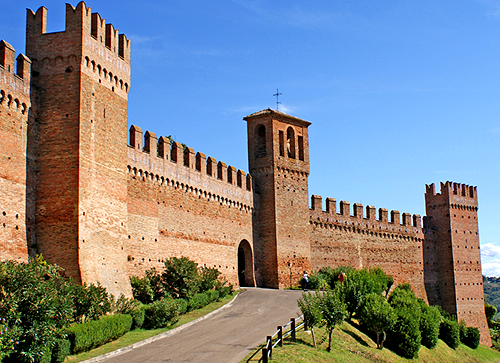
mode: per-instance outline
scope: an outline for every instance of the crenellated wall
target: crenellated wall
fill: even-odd
[[[151,267],[161,268],[165,259],[174,256],[186,256],[204,266],[217,268],[230,283],[241,285],[281,288],[298,284],[303,272],[328,266],[379,267],[394,277],[396,284],[409,281],[418,296],[445,309],[481,330],[481,344],[491,344],[485,317],[477,216],[477,188],[468,185],[449,182],[441,183],[441,193],[436,193],[434,184],[426,186],[426,217],[353,203],[327,198],[324,210],[321,196],[312,195],[310,209],[308,200],[309,154],[309,122],[269,108],[246,116],[250,174],[150,131],[143,132],[139,126],[131,125],[127,144],[127,105],[130,86],[130,40],[81,1],[76,7],[67,4],[65,31],[46,33],[47,9],[42,7],[35,12],[27,10],[26,53],[15,58],[15,51],[8,43],[0,40],[0,258],[24,261],[29,254],[42,253],[46,259],[63,267],[66,275],[81,283],[99,282],[115,295],[131,295],[129,276],[142,274]]]
[[[425,236],[422,230],[420,216],[403,213],[401,220],[399,211],[388,211],[380,207],[377,220],[374,206],[366,206],[366,212],[364,216],[362,204],[354,203],[351,214],[349,202],[341,201],[339,211],[337,213],[336,200],[331,198],[326,198],[326,209],[322,210],[322,197],[313,195],[311,199],[310,219],[311,239],[311,253],[312,265],[315,270],[328,266],[333,267],[347,265],[357,268],[381,267],[385,272],[393,276],[396,284],[403,282],[409,282],[418,296],[427,300],[424,282],[423,255],[423,243]]]
[[[130,145],[128,151],[128,196],[127,203],[128,215],[127,222],[128,238],[125,248],[128,257],[127,268],[128,274],[142,275],[146,269],[153,267],[161,267],[165,258],[172,256],[187,256],[201,265],[218,268],[229,282],[238,285],[238,250],[241,245],[251,248],[244,253],[247,267],[244,273],[244,285],[254,286],[253,265],[253,239],[252,234],[254,203],[251,176],[242,171],[199,153],[188,147],[184,151],[181,144],[175,142],[171,145],[169,139],[164,137],[157,138],[154,133],[147,131],[143,137],[142,129],[133,125],[130,129]]]
[[[35,230],[28,226],[32,220],[29,212],[33,207],[32,193],[29,192],[27,182],[27,149],[28,123],[31,109],[30,84],[31,62],[27,57],[21,54],[16,59],[14,47],[2,40],[0,44],[0,179],[0,241],[8,242],[0,244],[0,260],[10,259],[20,261],[27,261],[27,245],[32,242],[31,233]]]

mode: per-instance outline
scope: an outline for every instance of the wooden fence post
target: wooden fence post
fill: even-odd
[[[278,332],[278,343],[281,348],[283,345],[283,330],[282,326],[278,326],[277,328]]]
[[[262,351],[262,363],[268,363],[268,350],[267,348],[263,348]]]
[[[272,343],[272,336],[267,336],[267,341],[266,345],[268,346],[269,354],[269,358],[272,359],[272,348],[273,350]]]
[[[294,341],[295,343],[296,337],[296,331],[295,318],[291,318],[291,335],[292,341]]]

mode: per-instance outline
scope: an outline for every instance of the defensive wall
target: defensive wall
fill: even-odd
[[[130,140],[127,169],[128,175],[127,220],[128,239],[125,249],[127,256],[127,271],[129,275],[142,275],[146,269],[153,267],[161,267],[164,259],[170,256],[187,256],[202,265],[219,269],[230,283],[239,284],[238,272],[242,273],[241,283],[250,286],[255,286],[253,271],[253,239],[252,234],[254,203],[254,196],[252,188],[252,178],[244,172],[199,152],[195,154],[193,150],[176,142],[171,143],[167,137],[157,138],[154,133],[147,131],[143,137],[142,129],[133,125],[130,129]]]
[[[31,68],[31,61],[21,53],[16,60],[14,47],[2,40],[0,44],[0,152],[1,159],[0,166],[0,241],[4,241],[1,255],[2,259],[10,259],[24,262],[27,258],[28,235],[35,229],[28,227],[33,221],[31,213],[34,204],[32,200],[28,200],[32,194],[27,188],[27,147],[29,110],[31,106],[30,84]]]
[[[424,283],[423,258],[422,248],[424,237],[420,215],[403,213],[401,221],[400,211],[392,210],[389,214],[387,209],[380,208],[376,220],[376,209],[372,206],[366,206],[366,214],[363,216],[363,206],[357,202],[353,204],[353,214],[350,213],[350,203],[346,201],[341,201],[337,213],[336,200],[331,198],[326,198],[326,210],[322,210],[322,198],[314,194],[311,198],[310,222],[311,232],[311,255],[312,265],[317,269],[328,266],[332,267],[347,265],[357,268],[381,267],[385,272],[393,276],[395,284],[409,282],[417,295],[427,301]]]
[[[167,257],[188,256],[200,265],[219,269],[227,280],[236,285],[282,288],[297,283],[305,270],[312,271],[327,266],[380,267],[393,276],[396,283],[409,282],[418,296],[445,309],[481,330],[481,344],[491,345],[485,317],[477,217],[477,187],[450,182],[442,183],[438,194],[433,183],[425,187],[426,217],[360,205],[341,201],[338,207],[335,199],[327,198],[324,210],[321,196],[313,195],[308,203],[309,151],[308,128],[311,123],[269,108],[247,116],[249,174],[199,152],[134,125],[128,130],[127,102],[130,85],[130,40],[80,1],[76,8],[67,4],[65,31],[46,33],[47,9],[27,10],[26,53],[15,58],[14,48],[4,41],[0,42],[0,229],[0,258],[26,261],[28,254],[42,253],[46,259],[63,267],[67,276],[81,283],[101,282],[113,294],[132,294],[128,278],[153,267],[160,268]]]

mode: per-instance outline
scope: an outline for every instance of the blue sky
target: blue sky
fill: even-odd
[[[280,110],[310,121],[310,162],[309,193],[332,198],[425,215],[424,185],[448,180],[478,186],[479,223],[484,275],[500,276],[499,161],[500,124],[500,0],[408,1],[323,1],[306,2],[293,0],[253,1],[234,0],[208,1],[90,1],[86,4],[132,40],[132,79],[129,97],[129,122],[160,135],[170,135],[196,150],[247,171],[246,123],[241,119],[252,112],[276,105],[273,95],[278,87],[282,94]],[[0,15],[0,37],[24,53],[26,8],[48,7],[48,31],[64,30],[64,1],[3,1]]]

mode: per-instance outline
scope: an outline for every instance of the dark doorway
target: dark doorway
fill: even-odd
[[[238,282],[241,287],[246,287],[255,286],[254,282],[253,271],[253,258],[251,246],[247,240],[242,240],[239,245],[237,252],[238,270]]]
[[[240,246],[238,249],[238,273],[239,285],[243,287],[247,286],[245,282],[245,254],[244,249]]]

